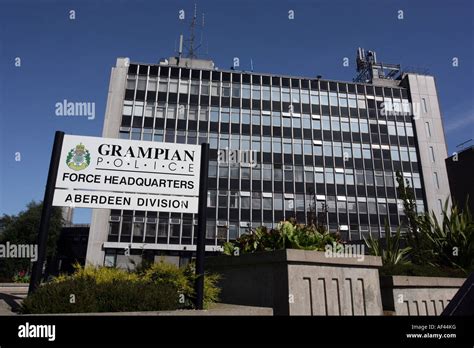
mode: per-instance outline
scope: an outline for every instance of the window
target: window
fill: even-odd
[[[349,132],[350,131],[349,122],[345,121],[341,122],[341,130],[345,132]]]
[[[266,210],[272,210],[272,198],[270,197],[263,197],[262,200],[263,209]]]
[[[320,172],[316,172],[315,175],[316,184],[317,183],[322,183],[326,182],[324,180],[324,173]]]
[[[168,88],[168,83],[165,81],[160,81],[159,84],[158,91],[161,92],[167,92]]]
[[[386,215],[387,213],[387,207],[386,203],[380,203],[379,201],[378,206],[380,216],[381,215]]]
[[[309,91],[305,90],[302,90],[301,93],[301,102],[304,104],[308,104],[310,103],[309,98]]]
[[[232,87],[232,97],[235,98],[240,98],[240,85],[236,84],[238,85],[233,84]]]
[[[363,158],[366,159],[370,159],[371,157],[371,152],[370,145],[366,144],[362,144],[363,149],[362,150],[363,154]]]
[[[211,109],[211,119],[210,117],[211,122],[218,122],[219,120],[219,110],[220,109],[212,107],[214,108]]]
[[[377,210],[376,203],[375,201],[369,201],[368,204],[368,213],[371,214],[377,214]]]
[[[299,103],[300,101],[300,97],[299,90],[297,89],[291,89],[292,101],[292,103]]]
[[[125,101],[124,103],[123,110],[123,115],[130,116],[132,115],[132,108],[133,102],[129,101]]]
[[[394,182],[393,175],[391,172],[385,172],[385,182],[387,187],[392,187],[394,186]]]
[[[400,153],[401,157],[400,155],[402,161],[409,161],[409,153],[407,148],[405,147],[400,147]]]
[[[374,175],[372,171],[367,171],[366,169],[365,173],[367,185],[373,186],[374,184]]]
[[[130,77],[127,80],[126,90],[127,89],[134,90],[135,88],[135,79],[134,79]]]
[[[192,81],[191,84],[190,94],[194,94],[195,95],[199,94],[199,82],[197,81]]]
[[[358,159],[362,158],[361,144],[352,144],[353,153],[353,157]]]
[[[188,81],[181,81],[179,88],[179,93],[182,94],[187,94],[189,92],[189,88]]]
[[[369,132],[368,128],[368,124],[367,121],[363,120],[361,120],[360,123],[360,132],[363,133],[367,133]]]
[[[321,90],[320,95],[320,99],[321,105],[327,106],[329,105],[329,101],[328,94],[327,92],[322,92]]]
[[[270,87],[266,86],[263,86],[262,89],[262,99],[265,100],[270,100]]]
[[[340,185],[344,185],[344,175],[345,174],[336,172],[335,175],[335,183]]]
[[[285,210],[294,210],[294,199],[290,198],[285,198]]]
[[[260,87],[261,86],[254,86],[256,85],[252,86],[252,99],[259,99],[261,98]]]
[[[145,90],[146,84],[146,78],[139,77],[137,85],[137,90]]]
[[[250,89],[250,85],[248,85],[244,84],[243,86],[242,84],[242,98],[246,99],[250,99],[250,94],[251,96]]]
[[[429,152],[430,158],[433,163],[435,162],[435,155],[433,146],[430,146],[429,148]]]
[[[148,83],[148,90],[151,91],[156,91],[157,87],[157,80],[155,79],[150,79]]]
[[[322,127],[323,125],[322,129],[325,130],[329,130],[331,129],[330,125],[330,121],[329,116],[323,116],[322,119]]]
[[[272,100],[275,101],[280,101],[280,88],[278,87],[272,87],[271,90],[272,96]]]
[[[324,151],[324,156],[332,156],[332,147],[331,142],[325,142],[323,143]]]
[[[356,184],[359,185],[364,185],[364,171],[362,170],[356,170]]]
[[[331,168],[326,168],[325,171],[325,180],[327,184],[334,184],[334,170]]]
[[[170,80],[169,87],[169,92],[172,93],[177,93],[178,91],[178,81],[176,80]]]
[[[227,192],[225,191],[219,191],[218,202],[218,207],[221,208],[227,208],[228,204],[227,203]]]
[[[216,191],[212,190],[209,190],[208,193],[208,206],[211,207],[216,207],[217,194]]]
[[[387,122],[388,134],[390,135],[394,135],[395,137],[396,133],[396,130],[395,123],[393,122]]]
[[[403,124],[397,124],[397,131],[399,136],[403,136],[407,135],[405,133],[405,126],[404,128]]]
[[[201,94],[204,95],[208,96],[209,94],[209,82],[202,81],[201,90]]]
[[[406,131],[407,136],[411,136],[415,135],[413,133],[413,128],[411,124],[405,124],[406,130]]]
[[[313,147],[314,155],[317,156],[322,156],[323,154],[322,146],[320,145],[314,145]]]
[[[287,88],[282,88],[282,101],[285,102],[290,102],[290,90]]]
[[[425,122],[425,127],[426,135],[427,137],[431,137],[430,123],[429,122]]]
[[[428,112],[427,107],[426,98],[422,98],[422,102],[423,112],[426,113]]]
[[[241,196],[240,198],[241,204],[241,208],[244,209],[249,209],[250,207],[250,197],[245,196]]]
[[[380,171],[375,171],[375,180],[376,186],[383,187],[384,185],[384,173]]]
[[[396,149],[392,149],[390,150],[391,152],[391,156],[393,161],[399,161],[400,159],[398,149],[394,148]]]
[[[365,202],[358,202],[359,213],[362,214],[367,214],[367,203]]]
[[[409,149],[410,160],[413,162],[416,162],[417,160],[416,149],[411,147]]]
[[[320,130],[321,128],[321,122],[320,120],[316,120],[314,119],[310,122],[312,122],[312,126],[313,130]]]
[[[434,183],[436,188],[439,189],[439,183],[438,174],[437,172],[433,172],[433,177]]]
[[[228,83],[222,83],[222,96],[225,97],[230,97],[230,84]]]

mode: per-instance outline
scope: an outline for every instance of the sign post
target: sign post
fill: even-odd
[[[36,261],[33,265],[28,292],[31,293],[35,291],[41,281],[43,270],[43,265],[45,260],[46,254],[48,234],[52,210],[54,193],[62,147],[64,136],[64,132],[56,131],[54,141],[50,164],[48,174],[47,182],[43,201],[39,232],[37,241],[38,247],[38,256]]]
[[[209,147],[209,143],[203,143],[201,146],[201,155],[200,176],[199,195],[198,218],[196,253],[196,279],[195,283],[196,301],[196,309],[201,310],[203,309],[204,289],[204,270],[205,248],[205,239],[207,215],[207,202],[208,180]]]

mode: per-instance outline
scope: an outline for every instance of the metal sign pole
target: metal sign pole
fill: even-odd
[[[196,278],[195,284],[196,300],[196,304],[195,302],[196,309],[203,309],[204,289],[204,269],[205,247],[205,236],[207,216],[207,202],[208,180],[209,150],[209,144],[204,142],[201,146],[200,182],[199,191],[198,223],[197,233],[196,254],[196,268],[195,272]]]
[[[52,205],[58,170],[64,136],[64,132],[56,131],[54,141],[50,163],[46,187],[43,201],[39,232],[37,240],[38,250],[38,255],[37,260],[33,265],[28,294],[30,294],[36,290],[41,280],[43,272],[43,266],[46,256],[48,233],[52,209]]]

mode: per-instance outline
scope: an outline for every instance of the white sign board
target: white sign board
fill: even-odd
[[[55,196],[53,201],[53,205],[95,208],[127,209],[197,213],[197,197],[199,193],[199,185],[201,150],[200,145],[192,145],[131,140],[65,135],[63,142],[59,167],[57,175]],[[182,203],[178,209],[176,202],[170,205],[165,203],[167,200],[178,201]]]
[[[65,206],[77,208],[100,208],[117,209],[134,210],[157,211],[170,211],[178,213],[198,212],[198,197],[174,196],[125,193],[96,191],[57,189],[54,194],[53,205],[58,206]]]

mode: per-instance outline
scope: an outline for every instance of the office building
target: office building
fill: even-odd
[[[345,240],[359,240],[370,233],[383,238],[386,220],[393,231],[405,222],[403,207],[397,199],[395,173],[399,170],[415,190],[417,208],[420,212],[428,209],[440,213],[440,204],[450,195],[445,163],[447,153],[434,76],[402,72],[398,65],[378,63],[374,52],[359,50],[357,58],[358,76],[353,82],[331,80],[320,77],[300,77],[218,69],[212,61],[179,57],[172,57],[155,64],[130,62],[128,58],[119,58],[111,74],[103,132],[103,137],[194,144],[209,142],[211,149],[207,216],[206,251],[219,251],[219,246],[260,225],[275,226],[279,221],[293,217],[302,223],[307,222],[311,210],[324,220],[331,231],[339,231]],[[94,210],[91,223],[87,259],[89,263],[115,265],[131,260],[139,261],[144,254],[157,260],[162,257],[179,265],[193,257],[196,216],[185,214],[111,210]],[[241,163],[221,154],[226,149],[239,150],[239,158],[247,159]]]

